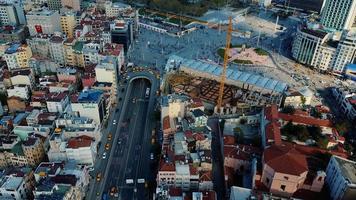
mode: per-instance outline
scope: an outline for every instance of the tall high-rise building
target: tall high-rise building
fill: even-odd
[[[348,32],[344,31],[340,41],[338,44],[336,51],[336,55],[334,57],[332,65],[333,69],[333,71],[340,74],[344,72],[345,68],[346,65],[354,62],[356,55],[355,56],[356,50],[356,33],[352,31]]]
[[[356,8],[356,0],[325,0],[322,7],[321,12],[321,23],[324,27],[328,29],[341,31],[342,30],[348,30],[352,27],[355,26]]]
[[[24,13],[23,8],[17,1],[13,1],[10,3],[0,3],[0,21],[1,25],[9,25],[16,26],[21,24],[25,24],[26,22]]]

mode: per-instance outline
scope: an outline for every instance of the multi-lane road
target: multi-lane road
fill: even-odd
[[[137,74],[130,74],[131,78],[124,90],[123,101],[119,106],[119,112],[113,111],[109,120],[109,124],[106,131],[103,131],[102,144],[98,152],[98,159],[95,167],[95,171],[91,173],[93,178],[90,184],[87,199],[123,199],[127,200],[134,199],[148,199],[149,193],[146,182],[154,180],[154,173],[150,168],[150,162],[153,162],[150,157],[151,151],[151,131],[155,124],[154,120],[152,116],[156,97],[155,92],[158,86],[157,81],[153,75],[147,72],[141,72]],[[110,196],[110,189],[115,186],[118,190],[118,197]],[[102,177],[100,181],[95,180],[97,173],[101,173]],[[110,150],[105,150],[105,143],[110,143]],[[108,141],[107,137],[110,132],[112,135],[112,140]],[[150,81],[145,78],[139,78],[135,79],[134,76],[148,77]],[[102,155],[105,151],[108,158],[103,159]],[[150,95],[146,94],[147,88],[150,88]],[[137,181],[140,179],[140,183]]]

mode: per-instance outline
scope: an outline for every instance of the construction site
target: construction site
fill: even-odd
[[[239,70],[236,68],[228,68],[229,62],[231,62],[232,54],[238,55],[231,46],[232,20],[230,17],[226,40],[226,45],[223,54],[224,61],[222,66],[215,63],[203,60],[183,58],[175,55],[171,55],[165,67],[166,74],[163,81],[163,89],[167,92],[183,93],[193,97],[198,97],[216,106],[214,107],[215,113],[226,114],[232,114],[232,110],[236,110],[236,107],[250,107],[263,106],[269,104],[275,104],[280,105],[284,94],[288,88],[288,84],[282,81],[261,75]]]
[[[269,78],[253,74],[230,69],[228,69],[226,83],[224,86],[222,100],[222,107],[258,107],[270,104],[280,104],[282,100],[284,92],[287,90],[287,84],[283,82]],[[211,72],[202,70],[210,70],[200,66],[197,71],[183,63],[178,64],[179,60],[176,65],[176,70],[173,70],[166,74],[165,79],[163,81],[166,86],[165,89],[175,93],[182,93],[194,97],[198,97],[209,103],[214,104],[218,101],[219,96],[220,76],[223,67],[217,65],[213,65],[206,63],[204,64],[216,67],[214,70],[210,68]],[[199,63],[205,63],[202,61],[195,61]],[[211,73],[215,71],[216,74]]]

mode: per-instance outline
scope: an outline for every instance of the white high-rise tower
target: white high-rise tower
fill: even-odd
[[[327,29],[340,31],[344,30],[348,30],[355,26],[356,8],[356,0],[325,0],[322,7],[321,12],[321,24]]]

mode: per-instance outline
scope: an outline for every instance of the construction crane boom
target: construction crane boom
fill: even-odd
[[[222,101],[223,101],[224,87],[225,84],[227,67],[228,63],[230,46],[231,42],[232,24],[232,19],[230,15],[229,20],[229,22],[226,39],[226,43],[224,55],[223,71],[221,75],[220,85],[219,90],[219,94],[217,103],[217,107],[218,113],[221,111]]]

